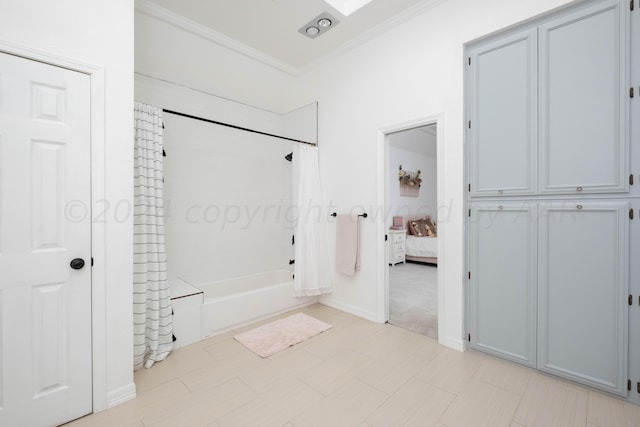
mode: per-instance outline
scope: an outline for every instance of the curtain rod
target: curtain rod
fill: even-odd
[[[163,109],[163,112],[184,117],[209,123],[215,124],[232,128],[240,130],[263,135],[277,138],[293,142],[316,146],[318,144],[309,142],[286,137],[255,130],[234,125],[217,121],[199,117],[166,109]]]

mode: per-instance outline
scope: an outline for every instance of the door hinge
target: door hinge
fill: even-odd
[[[634,177],[632,173],[629,177],[629,183],[630,185],[634,185]]]
[[[468,216],[471,217],[471,209],[469,209],[468,212]]]
[[[386,233],[384,237],[385,238],[385,242],[388,241],[388,236]]]
[[[629,217],[632,221],[634,218],[634,214],[633,209],[630,209],[629,212]]]
[[[628,304],[630,307],[633,303],[633,298],[631,294],[628,297]]]
[[[471,277],[471,273],[469,270],[468,274],[468,278],[470,281]]]
[[[634,98],[634,87],[631,87],[629,91],[629,94],[630,98]]]
[[[628,379],[627,386],[627,390],[630,391],[631,391],[632,383],[630,379]]]
[[[469,333],[468,335],[467,339],[468,337],[468,342],[471,342],[471,336]]]
[[[468,127],[470,130],[471,126],[471,120],[469,120],[468,123]]]
[[[633,11],[634,9],[634,0],[630,0],[630,11]]]
[[[640,382],[638,382],[637,385],[637,393],[640,393]]]
[[[468,187],[468,192],[471,192],[471,185],[469,182]]]
[[[468,65],[471,65],[471,59],[472,58],[468,57]],[[634,1],[632,0],[631,0],[632,2]]]
[[[92,256],[91,258],[91,266],[92,268],[94,264],[94,260]]]
[[[292,243],[290,244],[295,245],[295,235],[292,235]]]

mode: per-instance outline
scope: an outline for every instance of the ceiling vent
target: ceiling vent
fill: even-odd
[[[322,13],[302,27],[297,31],[302,34],[312,39],[318,37],[337,25],[339,22],[338,20],[328,13]]]

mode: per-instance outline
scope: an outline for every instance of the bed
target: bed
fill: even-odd
[[[429,217],[409,220],[407,224],[408,234],[406,238],[406,261],[438,265],[438,249],[437,226],[436,221]]]

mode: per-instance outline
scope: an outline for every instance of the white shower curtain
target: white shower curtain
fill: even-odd
[[[172,313],[167,275],[167,265],[164,232],[163,201],[163,181],[162,110],[148,105],[136,102],[134,108],[135,113],[134,176],[134,269],[133,282],[134,368],[151,367],[154,362],[163,360],[173,348],[173,340]]]
[[[294,295],[298,297],[319,295],[332,292],[332,277],[330,265],[325,223],[328,213],[324,210],[322,202],[317,147],[300,144],[293,159],[294,167],[294,177],[298,186],[297,198],[298,216],[295,237]]]

